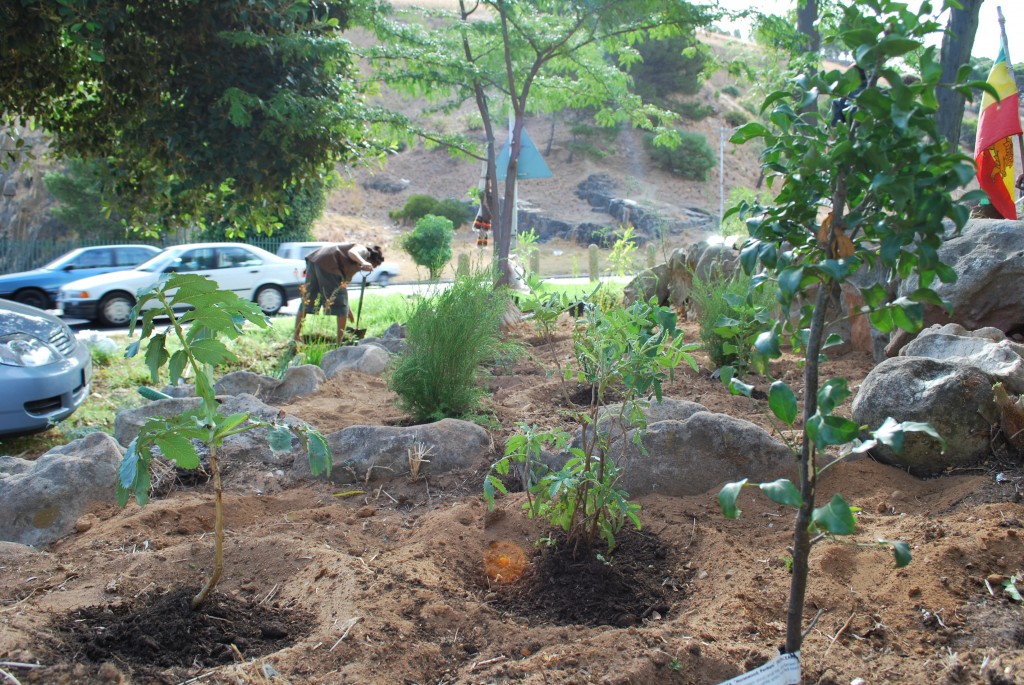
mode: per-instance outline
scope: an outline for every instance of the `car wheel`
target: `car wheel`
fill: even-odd
[[[285,304],[285,295],[279,287],[272,285],[266,285],[259,288],[256,292],[254,300],[266,316],[271,316],[277,313]]]
[[[50,308],[50,300],[45,292],[36,288],[26,288],[16,293],[14,299],[16,302],[41,309],[46,309]]]
[[[380,274],[376,280],[377,285],[381,287],[385,287],[389,284],[390,280],[390,274],[386,273]]]
[[[130,323],[132,310],[135,304],[135,300],[131,295],[121,292],[114,292],[106,295],[100,300],[97,311],[97,316],[100,323],[109,326],[124,326]]]

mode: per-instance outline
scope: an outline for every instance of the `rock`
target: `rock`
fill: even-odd
[[[229,395],[250,394],[272,404],[286,403],[300,396],[316,392],[327,377],[323,369],[315,365],[301,365],[287,368],[283,379],[277,379],[247,371],[240,371],[229,373],[215,383],[214,388],[217,395]]]
[[[33,462],[7,457],[0,460],[0,540],[35,546],[45,545],[73,532],[76,523],[89,506],[98,503],[111,503],[115,501],[117,470],[123,454],[122,448],[108,434],[97,432],[63,446],[51,450]]]
[[[697,412],[708,412],[707,408],[697,403],[665,397],[662,402],[649,402],[643,409],[648,427],[656,423],[667,420],[684,421],[688,419]],[[622,408],[622,403],[615,403],[602,408],[598,414],[598,424],[602,430],[606,430],[610,433],[613,440],[623,432],[618,420],[618,416]],[[579,446],[582,433],[582,429],[576,429],[572,446]]]
[[[221,463],[227,466],[234,464],[259,464],[271,466],[288,467],[297,460],[308,460],[308,455],[298,439],[293,436],[290,451],[274,452],[270,447],[267,428],[255,427],[249,430],[227,438],[220,447],[219,454]],[[298,425],[306,426],[305,422],[263,402],[257,397],[245,393],[225,399],[217,410],[224,416],[240,413],[248,413],[252,419],[270,423],[277,423],[291,426]]]
[[[394,179],[375,176],[363,182],[362,186],[366,189],[388,194],[395,194],[400,193],[407,189],[411,183],[409,179]]]
[[[33,557],[37,557],[43,553],[31,546],[12,542],[0,541],[0,561],[5,563],[14,562]]]
[[[630,495],[659,494],[674,496],[690,496],[712,491],[727,482],[748,478],[754,481],[769,481],[784,477],[796,478],[796,457],[790,449],[755,424],[723,414],[704,411],[697,411],[684,420],[666,420],[650,424],[641,442],[649,454],[643,455],[632,442],[632,433],[627,437],[625,455],[622,450],[623,440],[615,441],[609,452],[611,457],[626,468],[620,483]]]
[[[373,345],[383,348],[391,355],[399,354],[404,351],[407,345],[406,341],[402,338],[395,337],[391,338],[385,337],[372,337],[363,339],[359,342],[358,346]]]
[[[408,427],[369,426],[359,425],[349,427],[326,436],[332,450],[334,467],[331,480],[338,483],[388,480],[410,474],[410,452],[418,453],[424,461],[419,465],[419,475],[436,474],[472,466],[492,449],[488,432],[476,424],[456,419],[444,419],[434,423]],[[298,478],[309,478],[309,464],[297,459],[293,466],[293,475]]]
[[[322,367],[328,378],[332,378],[344,371],[356,371],[372,375],[380,375],[386,369],[390,355],[387,349],[379,345],[370,344],[337,348],[325,354],[321,362]]]
[[[392,323],[381,337],[385,339],[403,339],[407,337],[407,331],[406,326],[398,323]]]
[[[1024,329],[1024,290],[1014,286],[1024,280],[1024,221],[985,219],[972,219],[967,223],[959,236],[949,236],[938,250],[939,259],[953,268],[957,275],[957,282],[948,284],[938,283],[933,287],[939,296],[953,304],[953,312],[951,317],[941,308],[926,304],[925,319],[927,324],[957,323],[971,330],[994,326],[1008,335]],[[918,287],[916,279],[911,279],[901,284],[900,295],[906,295]]]
[[[730,276],[738,267],[739,253],[730,244],[701,241],[688,247],[674,250],[666,263],[642,272],[627,285],[624,291],[624,306],[641,299],[645,301],[657,296],[659,304],[685,310],[690,307],[694,276],[707,280],[715,274]]]
[[[198,409],[201,405],[201,399],[197,397],[186,397],[152,401],[139,407],[117,412],[115,416],[114,429],[114,437],[122,446],[128,446],[138,435],[144,423],[151,417],[170,418],[186,412]]]
[[[999,329],[988,327],[975,332],[968,331],[958,324],[948,324],[944,326],[935,325],[923,331],[900,351],[900,356],[923,357],[939,360],[948,360],[972,366],[986,374],[992,382],[1001,381],[1009,392],[1017,395],[1024,394],[1024,346],[1006,339]]]
[[[968,364],[952,360],[941,361],[920,357],[896,357],[885,360],[873,369],[864,380],[853,403],[852,419],[873,429],[879,427],[888,416],[900,421],[928,422],[948,442],[947,450],[940,454],[940,444],[925,434],[917,432],[906,434],[902,451],[898,454],[883,446],[876,447],[871,453],[881,461],[905,468],[915,475],[937,474],[949,467],[971,465],[990,454],[990,422],[997,417],[990,380],[983,372]]]

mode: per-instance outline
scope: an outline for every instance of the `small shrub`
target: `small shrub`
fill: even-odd
[[[752,278],[740,272],[731,276],[716,272],[706,279],[693,275],[691,296],[698,311],[699,333],[702,348],[706,351],[715,366],[731,365],[742,370],[750,367],[750,349],[753,338],[772,322],[771,310],[773,305],[771,295],[760,290],[750,291]]]
[[[400,210],[396,210],[389,212],[389,216],[394,220],[407,224],[414,223],[428,214],[436,214],[436,209],[438,204],[438,200],[432,196],[423,194],[413,194],[408,197],[404,205]]]
[[[700,121],[711,115],[714,111],[714,106],[696,100],[690,100],[678,104],[676,108],[680,114],[688,119],[695,121]]]
[[[407,323],[406,349],[394,359],[387,375],[388,387],[398,395],[399,406],[419,421],[463,416],[475,411],[482,392],[476,383],[482,364],[500,361],[509,354],[510,344],[502,342],[500,323],[508,302],[507,295],[493,288],[491,275],[487,272],[467,277],[458,278],[449,289],[431,298],[422,299],[414,305]]]
[[[431,280],[436,280],[444,267],[452,258],[452,241],[454,233],[453,223],[447,218],[429,214],[417,221],[415,228],[409,233],[402,236],[399,241],[399,246],[409,254],[415,263],[428,269]]]
[[[439,202],[431,214],[448,218],[452,223],[454,229],[458,229],[469,222],[472,217],[470,210],[466,204],[453,198],[448,198]]]
[[[484,497],[492,507],[497,492],[507,492],[499,476],[507,475],[513,464],[522,466],[528,499],[524,507],[530,517],[543,517],[566,534],[568,543],[575,555],[581,548],[590,551],[599,537],[613,550],[616,537],[628,520],[639,528],[638,507],[620,485],[624,467],[609,458],[608,449],[614,439],[621,438],[624,444],[627,431],[634,430],[634,441],[638,446],[646,425],[642,399],[652,395],[661,401],[663,382],[671,378],[674,368],[684,361],[696,368],[688,352],[693,346],[684,343],[673,311],[640,301],[626,308],[619,307],[607,312],[591,309],[586,314],[586,326],[573,338],[577,369],[567,369],[566,376],[592,387],[590,406],[577,416],[583,437],[581,446],[569,449],[570,458],[560,470],[547,472],[534,481],[541,449],[566,450],[572,437],[565,430],[545,431],[520,423],[519,432],[508,440],[504,457],[494,464],[484,483]],[[622,391],[624,398],[617,413],[602,417],[607,391],[614,387]]]
[[[743,218],[739,212],[731,209],[740,206],[743,202],[750,206],[756,203],[769,204],[774,196],[770,191],[753,189],[744,187],[735,187],[729,190],[725,206],[730,209],[723,218],[720,228],[721,234],[726,237],[735,236],[745,239],[750,236]]]
[[[742,112],[735,110],[728,110],[723,117],[725,123],[731,127],[738,127],[748,123],[749,119],[747,115]]]
[[[709,170],[714,167],[716,160],[715,154],[708,144],[705,135],[684,131],[680,131],[680,144],[673,148],[653,145],[654,135],[647,135],[644,140],[652,159],[662,168],[685,179],[700,181],[705,181]]]
[[[737,86],[730,84],[721,89],[723,93],[724,93],[733,97],[740,97],[741,94]]]

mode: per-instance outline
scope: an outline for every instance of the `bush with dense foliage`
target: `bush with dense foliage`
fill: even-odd
[[[429,195],[421,194],[409,195],[404,206],[400,209],[389,212],[389,216],[394,220],[404,223],[415,223],[429,214],[444,217],[450,220],[455,230],[464,225],[472,218],[471,213],[466,204],[453,198],[448,198],[441,200]]]
[[[402,236],[399,241],[399,246],[409,254],[415,263],[428,269],[431,280],[436,280],[444,266],[451,260],[453,254],[451,245],[454,234],[454,229],[451,221],[444,217],[428,214],[419,220],[412,231]]]
[[[644,42],[636,46],[643,60],[631,66],[629,71],[634,80],[636,92],[646,99],[657,101],[662,100],[672,94],[692,95],[699,91],[704,81],[704,70],[709,54],[706,48],[699,44],[695,45],[692,37],[684,36],[674,36],[669,38]]]
[[[669,172],[689,180],[705,181],[709,170],[715,165],[716,160],[715,153],[708,144],[705,135],[683,131],[680,134],[680,144],[674,148],[657,146],[653,144],[654,135],[645,136],[645,145],[652,159],[659,166]]]

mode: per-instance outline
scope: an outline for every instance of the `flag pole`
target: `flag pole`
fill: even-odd
[[[1005,28],[1005,18],[1001,10],[1001,6],[997,5],[997,16],[1000,27],[1000,32],[1001,48],[1005,57],[1010,78],[1014,85],[1015,89],[1019,93],[1020,91],[1016,83],[1016,79],[1011,58],[1008,49],[1008,43]],[[1022,167],[1024,167],[1024,133],[1017,133],[1018,147],[1021,155]],[[1024,196],[1024,187],[1017,186],[1018,200]]]

